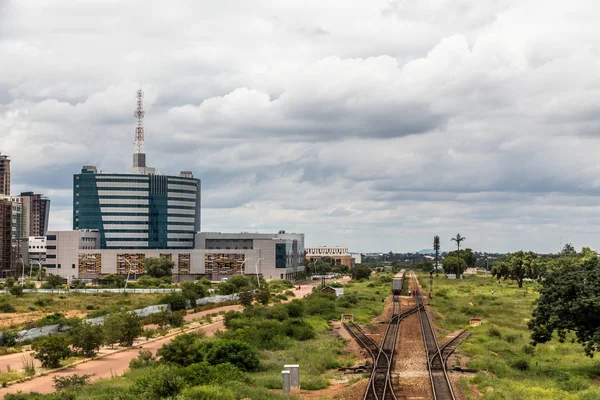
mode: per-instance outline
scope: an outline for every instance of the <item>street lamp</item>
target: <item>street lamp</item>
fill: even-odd
[[[22,274],[21,285],[23,288],[24,284],[25,274],[24,275],[25,266],[24,261],[22,256],[20,257],[22,264]]]
[[[117,260],[119,261],[125,261],[128,265],[129,266],[126,280],[124,288],[124,292],[126,291],[127,285],[130,275],[130,273],[132,268],[132,264],[125,258],[122,257]]]
[[[257,281],[258,289],[260,289],[260,283],[258,270],[258,266],[259,262],[264,258],[258,258],[256,264],[255,262],[255,266]]]
[[[251,259],[252,258],[245,258],[243,262],[242,262],[240,266],[241,272],[244,277],[245,274],[245,270],[243,269],[244,265],[247,261]]]
[[[30,272],[29,277],[31,280],[32,274],[32,265],[31,263],[32,261],[37,263],[39,267],[39,271],[43,270],[42,269],[42,265],[39,261],[35,260],[30,260]]]

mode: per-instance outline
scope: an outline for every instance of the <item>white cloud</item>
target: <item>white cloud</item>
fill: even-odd
[[[0,151],[13,159],[13,187],[47,193],[53,199],[51,226],[70,228],[71,175],[83,164],[96,164],[104,170],[123,171],[129,166],[134,128],[135,91],[142,82],[145,93],[148,162],[166,174],[189,168],[203,180],[203,227],[208,230],[285,230],[306,232],[308,244],[345,244],[355,251],[428,248],[434,235],[448,238],[460,230],[474,249],[556,251],[561,241],[593,246],[600,233],[593,222],[600,219],[600,210],[595,205],[600,188],[596,158],[600,127],[600,39],[597,34],[600,5],[582,0],[565,2],[534,0],[438,0],[348,1],[343,8],[331,1],[253,2],[132,1],[44,2],[26,0],[0,3]]]

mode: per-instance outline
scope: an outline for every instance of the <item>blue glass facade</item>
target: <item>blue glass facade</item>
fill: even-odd
[[[95,168],[83,168],[81,173],[74,175],[73,188],[73,229],[97,229],[100,233],[100,248],[126,249],[143,248],[156,249],[179,248],[193,248],[195,233],[200,230],[200,180],[192,178],[160,175],[110,174],[97,174]]]

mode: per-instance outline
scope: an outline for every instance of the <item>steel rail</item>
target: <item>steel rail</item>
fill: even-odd
[[[441,349],[438,342],[427,310],[426,310],[419,290],[417,290],[415,297],[419,308],[419,315],[423,339],[427,355],[427,362],[434,400],[455,400],[456,398],[450,381],[446,369]],[[411,270],[411,276],[414,284],[418,288],[418,281],[415,274]]]

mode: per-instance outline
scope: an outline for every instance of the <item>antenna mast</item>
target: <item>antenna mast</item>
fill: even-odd
[[[135,154],[144,154],[144,133],[143,120],[145,113],[143,109],[143,92],[141,88],[137,92],[137,107],[134,113],[134,117],[137,119],[137,123],[135,132],[134,151]]]

